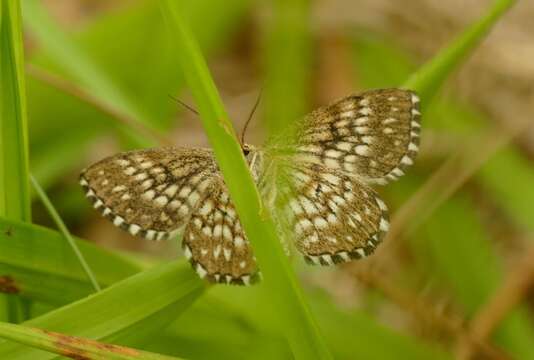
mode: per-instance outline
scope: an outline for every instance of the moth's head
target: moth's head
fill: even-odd
[[[248,156],[251,152],[255,151],[255,147],[253,145],[247,144],[243,144],[242,147],[243,155],[244,153],[245,157],[249,157]]]
[[[263,161],[263,152],[258,148],[252,145],[248,144],[243,144],[242,149],[242,150],[247,162],[249,165],[254,164],[254,166],[256,166]]]

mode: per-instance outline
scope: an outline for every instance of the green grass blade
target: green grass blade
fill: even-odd
[[[251,242],[260,267],[264,276],[264,285],[273,299],[274,308],[270,309],[279,318],[281,330],[285,332],[295,357],[299,359],[327,359],[331,357],[299,287],[292,269],[277,238],[273,222],[268,212],[262,205],[260,197],[253,181],[229,119],[199,48],[187,25],[183,20],[180,7],[173,1],[162,1],[162,9],[170,28],[183,52],[179,61],[201,116],[202,123],[213,149],[218,163],[248,238]]]
[[[0,5],[0,158],[0,216],[26,221],[31,221],[31,203],[29,183],[28,140],[27,129],[26,91],[24,73],[24,56],[22,34],[22,27],[19,1],[1,0]],[[17,299],[10,296],[7,300],[7,318],[12,322],[16,322],[20,317],[17,309],[19,304]]]
[[[404,83],[404,87],[417,91],[424,100],[423,106],[427,106],[454,69],[464,61],[467,56],[471,53],[484,38],[501,16],[515,4],[517,0],[496,0],[486,15],[482,17],[475,23],[467,29],[454,41],[414,74]]]
[[[16,293],[24,298],[56,305],[62,305],[77,300],[91,294],[92,288],[85,274],[78,261],[72,254],[72,250],[60,233],[36,225],[10,220],[0,217],[0,276],[0,290],[5,292]],[[97,279],[102,286],[108,286],[135,274],[143,269],[140,264],[126,257],[115,254],[84,240],[74,239],[78,247],[91,265]]]
[[[88,297],[26,322],[25,325],[92,339],[99,341],[107,341],[124,345],[138,344],[151,334],[155,334],[175,319],[195,301],[203,292],[205,285],[191,269],[189,264],[179,261],[175,261],[145,271],[124,280]],[[53,354],[26,347],[8,341],[0,343],[0,358],[14,360],[30,359],[35,360],[55,358]]]
[[[24,59],[21,27],[20,6],[19,1],[2,0],[1,5],[2,11],[0,33],[0,149],[0,215],[15,219],[31,221],[29,178],[27,124],[26,101],[24,71]]]
[[[53,219],[60,231],[71,247],[75,255],[86,274],[92,285],[96,291],[100,291],[101,289],[92,271],[80,250],[71,235],[65,224],[57,212],[55,208],[46,194],[34,177],[31,177],[31,181],[34,188],[43,203],[47,209],[50,215]]]
[[[34,328],[0,322],[0,337],[26,345],[72,358],[92,360],[104,359],[117,360],[170,360],[179,358],[162,355],[114,345],[101,343],[95,341]]]

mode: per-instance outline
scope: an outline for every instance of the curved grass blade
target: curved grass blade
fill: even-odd
[[[151,353],[130,348],[97,342],[95,341],[40,329],[5,323],[0,323],[0,337],[9,340],[71,358],[76,359],[96,360],[100,359],[121,360],[178,360],[178,358],[159,354]]]
[[[180,64],[197,105],[204,128],[212,146],[229,191],[247,235],[253,246],[259,265],[264,275],[264,286],[273,299],[273,307],[269,310],[278,317],[282,331],[287,337],[294,355],[298,359],[330,359],[331,357],[297,282],[296,278],[277,237],[273,222],[268,212],[262,204],[229,119],[199,48],[182,16],[180,6],[172,1],[162,1],[162,10],[172,32],[183,50]]]
[[[126,345],[140,344],[148,336],[159,332],[190,306],[203,292],[205,285],[191,269],[189,264],[179,261],[174,261],[137,274],[88,297],[28,321],[23,324],[100,341],[106,341]],[[53,354],[5,341],[0,343],[0,358],[15,360],[29,359],[36,360],[55,358]]]

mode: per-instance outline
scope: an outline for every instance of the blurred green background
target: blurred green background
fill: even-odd
[[[397,183],[378,189],[391,208],[392,229],[381,249],[370,258],[331,269],[305,266],[299,258],[293,260],[308,300],[332,354],[336,359],[534,359],[533,289],[534,255],[532,240],[534,225],[534,129],[530,124],[534,108],[534,3],[523,1],[506,14],[469,60],[450,76],[443,91],[429,104],[424,104],[421,152],[415,166]],[[32,0],[22,1],[31,171],[44,187],[72,233],[99,246],[87,248],[89,262],[106,286],[150,266],[182,256],[177,243],[152,243],[135,239],[112,226],[89,207],[77,182],[79,171],[90,163],[122,150],[170,143],[182,146],[208,146],[199,119],[169,97],[177,97],[194,106],[177,63],[181,52],[166,27],[157,1]],[[241,130],[260,89],[264,89],[260,107],[247,133],[247,143],[261,144],[269,133],[317,107],[349,94],[371,88],[399,86],[419,67],[488,9],[490,0],[413,0],[324,0],[318,1],[182,0],[187,19],[207,59],[215,81],[237,131]],[[194,359],[291,359],[290,349],[280,333],[275,319],[261,310],[271,299],[261,287],[243,288],[215,286],[172,312],[161,312],[136,324],[145,330],[136,336],[97,337],[159,353]],[[37,227],[18,227],[2,220],[0,275],[14,271],[28,282],[19,296],[30,302],[20,320],[42,314],[92,292],[82,273],[71,270],[77,263],[59,235]],[[43,206],[34,200],[33,222],[51,228],[56,228]],[[13,225],[24,249],[14,250],[5,233]],[[37,359],[19,349],[19,358]]]

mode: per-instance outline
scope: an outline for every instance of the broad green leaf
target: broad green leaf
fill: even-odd
[[[0,218],[0,273],[5,281],[13,285],[13,291],[25,298],[60,305],[83,298],[91,293],[92,289],[82,269],[62,235],[57,232],[38,226]],[[104,286],[108,286],[140,271],[142,267],[137,263],[122,256],[114,254],[89,242],[77,239],[76,243],[92,268],[99,282]]]
[[[180,260],[155,267],[121,281],[95,294],[23,323],[25,325],[95,340],[127,345],[141,344],[149,336],[157,333],[174,320],[196,300],[203,292],[205,285],[191,269],[189,265]],[[16,360],[28,359],[37,360],[54,358],[53,354],[5,341],[0,343],[0,358]]]

